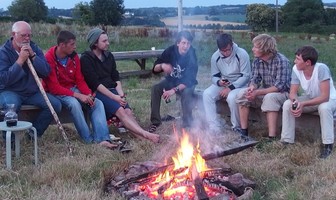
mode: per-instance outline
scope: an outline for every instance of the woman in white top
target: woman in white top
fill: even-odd
[[[286,144],[294,143],[295,135],[295,117],[300,117],[303,112],[311,112],[318,111],[320,118],[323,148],[321,153],[320,158],[326,158],[331,154],[333,146],[334,140],[333,115],[336,110],[336,93],[329,67],[322,63],[317,63],[318,54],[315,48],[311,46],[303,46],[296,51],[295,65],[293,67],[291,84],[289,98],[283,105],[283,114],[282,118],[283,126],[281,136],[281,141]],[[300,87],[305,91],[302,95],[298,97],[298,91]]]

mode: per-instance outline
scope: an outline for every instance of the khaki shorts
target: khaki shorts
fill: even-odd
[[[243,89],[238,93],[236,101],[237,104],[249,107],[253,107],[257,108],[260,107],[263,112],[275,111],[279,111],[281,108],[283,104],[288,98],[288,92],[282,92],[284,93],[277,92],[269,93],[265,95],[261,95],[257,97],[254,101],[249,101],[245,96],[246,91],[247,93],[247,89]]]

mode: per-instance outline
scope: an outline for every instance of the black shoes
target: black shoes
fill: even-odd
[[[333,146],[333,144],[324,144],[321,152],[320,158],[324,159],[330,156],[332,152]]]

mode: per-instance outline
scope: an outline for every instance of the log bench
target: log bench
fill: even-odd
[[[296,118],[296,129],[300,130],[300,132],[304,132],[306,138],[306,136],[314,140],[322,138],[321,137],[321,133],[320,118],[317,111],[312,113],[303,113],[300,118]],[[260,106],[262,105],[258,105],[256,106],[251,106],[250,108],[249,121],[258,123],[260,125],[265,128],[267,128],[267,123],[266,114],[261,111]],[[217,113],[229,119],[230,117],[230,111],[227,103],[224,99],[216,102]],[[195,95],[199,101],[199,103],[202,103],[202,98],[203,90],[199,89],[195,90]],[[278,125],[279,130],[281,130],[282,122],[282,111],[280,111],[278,119]],[[336,129],[336,111],[334,114],[334,129]],[[199,105],[202,106],[203,108],[203,105]],[[280,132],[277,133],[280,134]]]
[[[157,58],[161,55],[164,50],[162,49],[158,49],[160,50],[146,50],[132,51],[112,52],[116,61],[127,60],[133,60],[139,65],[140,69],[141,70],[122,72],[121,71],[120,75],[123,79],[124,78],[131,76],[135,76],[146,77],[148,76],[152,73],[152,69],[146,69],[146,60],[149,58]],[[36,107],[31,105],[22,105],[20,112],[18,113],[19,119],[20,120],[26,121],[30,121],[31,122],[37,115],[39,111],[40,110]],[[62,109],[62,111],[58,116],[62,124],[63,123],[72,123],[72,121],[71,114],[66,109]],[[86,119],[88,119],[88,116],[86,116]]]

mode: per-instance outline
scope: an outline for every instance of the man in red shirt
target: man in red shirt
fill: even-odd
[[[46,54],[46,58],[51,68],[51,72],[49,76],[44,79],[46,86],[46,90],[57,97],[62,103],[62,105],[70,111],[74,121],[74,124],[81,138],[87,143],[98,143],[108,148],[113,148],[117,146],[110,142],[109,132],[106,120],[104,108],[102,102],[98,99],[94,99],[91,91],[87,85],[82,74],[79,57],[75,51],[76,49],[76,38],[74,34],[68,31],[61,31],[57,38],[57,46],[54,46],[49,49]],[[89,127],[85,120],[83,109],[86,109],[89,113],[93,129],[93,133],[91,135]]]

